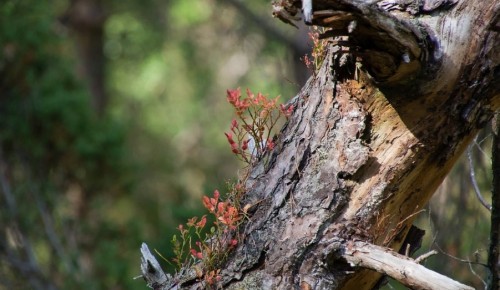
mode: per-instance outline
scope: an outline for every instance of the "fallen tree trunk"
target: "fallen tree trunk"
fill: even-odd
[[[325,0],[313,2],[313,23],[330,29],[321,37],[335,37],[326,47],[327,53],[322,66],[292,101],[295,111],[279,135],[276,147],[267,158],[253,166],[246,184],[247,191],[241,203],[255,205],[242,229],[242,241],[231,255],[220,273],[221,279],[218,286],[227,289],[372,289],[382,276],[377,272],[347,265],[342,257],[335,254],[339,248],[346,248],[358,241],[399,250],[417,213],[422,209],[472,138],[491,118],[500,105],[500,76],[499,5],[495,0],[477,1],[389,1]],[[183,274],[158,284],[158,289],[184,288],[198,289],[206,286],[187,270]],[[294,15],[300,8],[300,1],[283,1],[279,3],[281,15]],[[416,289],[427,289],[425,285],[415,285]]]

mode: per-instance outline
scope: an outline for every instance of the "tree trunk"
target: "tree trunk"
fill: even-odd
[[[499,24],[500,5],[495,0],[459,1],[397,1],[324,0],[313,2],[313,24],[331,28],[323,37],[336,36],[328,46],[326,58],[319,70],[292,101],[296,110],[278,136],[277,146],[268,159],[257,164],[251,171],[243,204],[257,204],[242,230],[243,240],[230,257],[221,273],[220,285],[227,289],[373,289],[382,274],[359,267],[348,257],[353,251],[353,244],[359,240],[399,251],[416,215],[424,206],[478,130],[483,127],[500,105],[500,57]],[[176,286],[192,289],[203,288],[202,283],[194,280],[167,277],[155,285],[159,289],[169,289]],[[291,16],[300,9],[300,1],[284,0],[279,3]],[[154,271],[151,267],[145,266],[144,276]],[[426,286],[412,285],[418,290]],[[465,285],[454,289],[468,289]]]
[[[104,26],[107,16],[104,12],[100,0],[70,0],[69,6],[61,18],[61,22],[71,28],[75,41],[75,46],[79,61],[78,72],[81,77],[86,81],[91,97],[91,106],[95,111],[97,116],[102,117],[105,112],[108,102],[108,98],[105,87],[105,58],[103,49],[104,45]]]
[[[492,165],[493,178],[492,191],[491,218],[490,243],[488,257],[488,267],[490,271],[489,284],[488,290],[500,289],[500,209],[500,116],[497,114],[493,123]]]

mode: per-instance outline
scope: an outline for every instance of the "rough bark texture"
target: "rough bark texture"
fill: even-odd
[[[243,240],[228,261],[222,272],[221,286],[228,289],[372,289],[381,276],[373,271],[350,267],[339,253],[351,242],[360,240],[399,250],[416,214],[422,209],[474,135],[491,117],[500,104],[499,10],[500,6],[495,0],[472,1],[389,1],[313,1],[313,24],[332,28],[323,37],[343,35],[330,44],[327,56],[321,68],[293,100],[296,110],[279,135],[276,149],[253,169],[247,183],[248,191],[242,204],[258,204],[243,229]],[[300,8],[300,1],[281,1],[284,10],[292,17]],[[168,289],[173,285],[194,289],[203,288],[203,284],[193,280],[186,283],[171,283],[160,289]]]

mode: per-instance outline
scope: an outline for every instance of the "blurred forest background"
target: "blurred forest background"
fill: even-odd
[[[0,9],[0,289],[147,289],[143,280],[132,278],[139,275],[139,245],[144,241],[168,258],[171,254],[170,241],[176,226],[192,216],[203,214],[200,198],[217,188],[223,190],[227,181],[235,178],[241,164],[233,157],[223,133],[228,129],[233,114],[225,100],[225,89],[240,87],[262,92],[271,96],[281,95],[283,102],[296,94],[309,75],[300,58],[312,48],[305,28],[296,29],[272,18],[270,1],[216,0],[102,0],[1,0]],[[488,244],[489,212],[479,203],[472,190],[468,159],[463,157],[420,217],[417,225],[427,231],[421,253],[439,247],[443,252],[461,259],[484,263]],[[426,260],[426,266],[481,289],[487,273],[482,266],[463,262],[441,253]],[[488,201],[490,197],[490,158],[489,131],[485,129],[472,149],[478,183]],[[386,289],[401,288],[392,280]]]

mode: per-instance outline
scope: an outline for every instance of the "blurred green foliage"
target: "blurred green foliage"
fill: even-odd
[[[112,118],[97,119],[90,107],[88,93],[74,75],[74,63],[67,44],[55,32],[55,12],[49,4],[41,1],[5,1],[0,6],[0,142],[0,156],[2,197],[0,216],[2,228],[0,249],[1,255],[0,287],[7,289],[51,289],[55,287],[93,288],[101,283],[96,279],[89,279],[91,271],[86,272],[82,267],[79,260],[83,255],[94,256],[106,240],[88,239],[88,235],[101,229],[99,217],[89,216],[93,206],[88,203],[93,197],[102,194],[110,195],[122,193],[128,182],[125,178],[127,166],[124,156],[125,131],[122,122]],[[109,267],[120,267],[117,263]]]
[[[218,188],[224,191],[226,181],[235,177],[239,165],[230,151],[223,133],[228,127],[233,114],[225,101],[225,89],[241,87],[288,99],[300,88],[295,84],[290,48],[262,29],[258,23],[250,22],[236,9],[225,1],[205,0],[101,1],[108,16],[104,26],[105,35],[103,51],[106,57],[106,84],[110,100],[104,116],[97,116],[91,105],[91,96],[77,69],[78,59],[73,32],[58,21],[71,1],[3,0],[0,4],[0,289],[147,289],[142,279],[133,280],[139,273],[139,246],[144,241],[167,257],[175,227],[201,211],[200,197]],[[463,258],[486,246],[488,221],[467,187],[467,177],[451,177],[446,189],[435,198],[422,222],[427,222],[429,248],[435,236],[443,250]],[[453,263],[441,256],[427,263],[451,276],[456,272],[465,277],[462,281],[477,286],[481,285],[464,264]],[[271,19],[269,0],[246,2],[251,11],[275,24],[278,31],[289,36],[296,31]],[[468,169],[460,164],[451,176],[464,176]],[[478,157],[478,167],[487,168],[485,160]],[[488,181],[480,180],[483,189],[488,188]]]
[[[291,83],[290,56],[284,44],[268,38],[253,24],[244,21],[234,8],[215,1],[104,1],[103,8],[109,14],[104,26],[105,36],[103,49],[106,57],[106,80],[110,102],[102,118],[92,110],[90,94],[78,71],[78,56],[72,30],[58,22],[71,1],[5,0],[0,5],[0,184],[2,192],[0,196],[0,289],[146,289],[143,279],[133,280],[139,273],[139,246],[144,240],[168,258],[171,240],[177,225],[201,211],[200,197],[218,188],[224,190],[226,181],[236,177],[234,173],[239,166],[229,150],[223,132],[228,129],[233,114],[225,101],[225,89],[241,86],[272,95],[291,96],[299,87]],[[268,1],[255,1],[250,7],[271,20]]]

